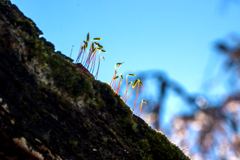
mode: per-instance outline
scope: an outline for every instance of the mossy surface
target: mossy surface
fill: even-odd
[[[87,71],[82,72],[81,68],[75,67],[71,60],[58,51],[56,52],[53,44],[44,38],[38,38],[42,33],[36,26],[32,20],[24,16],[15,5],[4,5],[1,1],[0,6],[0,57],[1,61],[0,66],[0,98],[3,99],[0,105],[8,104],[8,112],[0,106],[0,118],[1,133],[7,134],[10,139],[16,137],[25,137],[31,147],[40,153],[47,159],[55,159],[52,157],[60,157],[64,159],[131,159],[135,160],[144,159],[162,159],[166,160],[189,159],[180,149],[169,141],[164,134],[157,132],[150,127],[141,118],[131,117],[132,112],[119,95],[114,92],[108,84],[97,80]],[[48,155],[43,148],[38,146],[44,146],[49,151]],[[37,138],[41,143],[41,145],[36,141]]]

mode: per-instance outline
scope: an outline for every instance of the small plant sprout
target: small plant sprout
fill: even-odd
[[[141,107],[139,113],[140,114],[137,116],[141,116],[140,115],[142,108],[143,103],[147,104],[145,100],[143,99],[142,98]]]
[[[125,99],[127,98],[127,93],[132,84],[132,82],[127,83],[127,78],[128,76],[137,76],[135,74],[129,74],[126,76],[126,91],[125,94],[124,93],[123,100],[125,98]],[[129,87],[127,87],[129,83],[130,84]],[[125,97],[126,97],[126,98]]]
[[[124,62],[120,63],[115,64],[115,71],[112,79],[110,83],[110,85],[112,88],[113,86],[115,91],[116,83],[116,75],[118,71],[118,70],[120,67]]]
[[[134,89],[138,83],[138,85],[137,92],[135,101],[133,109],[133,112],[136,105],[137,98],[139,89],[139,85],[140,83],[142,87],[143,86],[142,81],[141,83],[140,79],[138,79],[133,83],[132,88]]]
[[[125,97],[125,102],[126,104],[127,96],[127,91],[129,90],[133,83],[131,80],[128,84],[129,85],[123,97],[123,100]],[[132,93],[132,92],[131,91],[131,93]]]
[[[133,88],[129,96],[125,98],[125,104],[130,97],[132,93],[135,88],[137,83],[138,83],[138,88],[139,90],[139,84],[140,82],[141,86],[143,85],[141,81],[138,79],[133,83],[132,88]],[[137,91],[137,95],[138,95],[138,90]],[[136,99],[135,102],[136,104]],[[137,96],[136,97],[137,100]],[[130,86],[129,85],[129,87],[130,87]],[[134,106],[135,106],[135,105],[134,104]],[[134,109],[134,108],[133,107],[133,109]]]
[[[84,44],[83,46],[81,41],[81,43],[78,56],[77,57],[75,64],[76,67],[78,65],[76,64],[80,61],[81,64],[83,64],[83,62],[85,51],[88,45],[89,33],[89,31],[87,35],[87,39],[85,42],[83,39]],[[82,57],[82,59],[80,58]],[[81,59],[81,62],[80,60]]]
[[[104,57],[100,56],[100,54],[101,51],[107,53],[105,52],[107,51],[103,50],[103,46],[96,42],[92,42],[94,41],[98,41],[102,39],[100,38],[93,38],[91,41],[90,45],[90,49],[88,50],[88,54],[86,54],[86,48],[88,47],[89,39],[89,32],[88,32],[86,41],[83,40],[81,43],[81,47],[80,48],[79,53],[74,66],[76,67],[79,62],[83,65],[81,73],[83,73],[86,69],[90,70],[88,71],[93,74],[95,68],[96,56],[97,58],[96,53],[98,49],[99,51],[99,62],[97,71],[95,77],[96,79],[98,76],[99,68],[101,60]],[[84,43],[82,46],[82,42]]]
[[[102,52],[106,53],[106,51],[102,49],[104,47],[99,44],[100,43],[94,42],[99,48],[96,49],[96,47],[94,50],[99,50],[99,60],[97,72],[95,76],[95,79],[97,79],[99,70],[100,64],[102,58],[105,60],[103,56],[100,56],[100,52],[102,51]],[[100,38],[95,38],[92,40],[98,40],[99,39],[100,41]],[[95,66],[95,61],[94,63],[94,68]],[[97,51],[95,51],[95,52],[96,52]]]
[[[134,111],[137,99],[139,89],[139,85],[140,83],[142,87],[143,86],[142,81],[141,83],[140,79],[138,79],[133,83],[132,88],[133,88],[132,91],[133,91],[137,84],[138,84],[137,92],[135,101],[134,105],[131,116],[130,115],[130,119],[131,119],[133,115],[133,111]],[[131,92],[128,98],[130,97],[131,93],[133,92]],[[128,99],[127,98],[127,100],[128,100]]]
[[[117,80],[115,79],[120,78],[118,85],[118,87],[116,91],[117,95],[119,92],[119,90],[123,80],[123,77],[121,73],[120,76],[117,76],[113,79]]]

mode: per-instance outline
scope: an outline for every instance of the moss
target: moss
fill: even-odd
[[[49,79],[53,78],[55,87],[60,88],[65,92],[67,92],[70,97],[76,98],[86,93],[90,98],[94,98],[93,88],[93,84],[92,86],[93,79],[89,73],[84,73],[80,75],[80,71],[78,68],[74,68],[73,64],[69,61],[63,58],[60,51],[54,52],[55,48],[53,44],[49,42],[44,38],[37,38],[40,33],[37,29],[34,22],[28,18],[23,19],[21,18],[16,18],[15,22],[16,26],[20,26],[21,30],[20,35],[24,40],[26,48],[28,48],[28,61],[32,61],[33,57],[37,57],[38,61],[37,62],[40,67],[43,73],[48,65],[52,72],[47,75],[48,80]]]
[[[61,57],[60,55],[56,54],[49,59],[48,60],[49,65],[52,71],[50,76],[48,77],[52,77],[54,80],[56,87],[60,88],[67,92],[71,97],[75,98],[82,95],[85,93],[87,94],[87,98],[89,97],[93,98],[94,94],[93,93],[93,87],[91,81],[86,75],[82,74],[80,74],[80,70],[79,69],[75,69],[72,63]]]
[[[102,139],[105,144],[108,140],[108,138],[103,136],[102,135]]]
[[[131,119],[131,122],[132,128],[134,132],[138,132],[137,125],[138,124]]]
[[[42,140],[46,140],[44,141],[49,142],[50,139],[49,134],[43,134],[42,138],[44,139]]]
[[[143,130],[143,126],[139,125],[135,119],[131,119],[132,112],[119,95],[115,93],[109,84],[94,80],[93,76],[86,72],[80,74],[81,70],[74,67],[70,60],[62,56],[61,51],[54,52],[55,48],[53,44],[49,42],[44,38],[39,39],[37,35],[32,33],[34,30],[34,25],[31,21],[27,20],[17,20],[16,25],[22,25],[23,30],[20,34],[23,39],[24,39],[26,47],[28,48],[28,60],[31,61],[33,57],[37,57],[39,61],[38,62],[43,73],[45,71],[46,67],[50,67],[51,72],[47,74],[47,80],[53,78],[55,87],[66,93],[71,97],[75,99],[80,96],[84,96],[84,102],[93,108],[98,109],[105,108],[109,114],[113,115],[115,120],[123,130],[124,134],[128,135],[128,138],[133,140],[134,145],[138,146],[140,151],[143,158],[141,159],[159,159],[160,156],[163,159],[174,159],[170,157],[175,157],[187,159],[178,147],[172,145],[168,139],[164,135],[153,130],[145,124],[145,132],[147,133],[144,137],[143,135],[141,140],[134,142],[135,137],[133,136],[137,133]],[[49,140],[49,134],[44,134],[42,138],[48,142]],[[71,144],[74,148],[79,144],[75,141],[71,141]],[[103,142],[111,141],[106,137],[102,137]],[[85,159],[83,155],[79,154],[79,159]],[[29,34],[31,36],[29,38],[25,35]],[[91,101],[95,99],[96,104]],[[34,119],[32,120],[36,121],[39,119]],[[118,128],[116,126],[111,128]],[[61,99],[60,101],[65,100]]]
[[[178,159],[190,160],[189,159],[189,158],[185,156],[179,148],[171,143],[167,138],[165,135],[160,132],[156,132],[155,130],[150,130],[146,137],[147,138],[149,143],[151,146],[149,153],[153,155],[153,159],[155,159],[159,157],[162,157],[166,159],[173,160],[177,158]]]
[[[27,18],[25,19],[17,19],[15,22],[16,26],[22,26],[20,27],[25,29],[23,30],[25,30],[32,35],[33,34],[35,33],[35,25],[31,19]]]
[[[85,104],[89,104],[89,99],[88,94],[86,97],[85,95],[84,102]]]
[[[95,90],[97,90],[101,95],[102,99],[106,104],[107,108],[112,115],[114,115],[115,118],[121,126],[131,139],[137,139],[132,135],[139,132],[139,128],[143,132],[145,136],[143,137],[144,139],[138,141],[133,143],[137,146],[138,146],[142,156],[142,159],[146,160],[157,159],[160,157],[163,159],[176,159],[176,157],[185,159],[189,159],[183,153],[177,146],[171,144],[171,143],[167,138],[166,136],[159,132],[154,131],[152,128],[145,123],[139,126],[137,122],[136,118],[131,118],[132,111],[129,108],[123,101],[121,97],[114,92],[109,85],[104,83],[100,84],[99,85],[96,81],[93,86]]]
[[[149,154],[150,148],[150,144],[149,144],[147,139],[142,139],[140,140],[136,143],[138,148],[139,148],[141,156],[143,157],[142,160],[153,160],[152,156],[153,155]]]
[[[37,123],[41,118],[38,114],[33,116],[32,117],[32,121],[33,123]]]
[[[76,148],[78,144],[78,142],[76,141],[70,141],[70,143],[72,146],[72,148]]]
[[[85,158],[82,153],[81,154],[77,154],[77,156],[79,159],[80,160],[85,160]]]
[[[81,70],[73,65],[70,59],[62,54],[60,51],[55,52],[55,46],[44,38],[39,38],[40,32],[32,21],[21,14],[16,13],[14,14],[4,14],[12,19],[13,28],[8,27],[8,29],[17,29],[18,35],[16,42],[25,47],[26,51],[24,58],[26,66],[30,66],[43,72],[50,71],[50,73],[46,73],[48,81],[53,79],[54,87],[45,84],[40,80],[43,85],[42,90],[48,89],[58,91],[67,95],[75,99],[79,100],[79,96],[82,96],[85,103],[89,104],[90,108],[85,110],[84,114],[76,112],[70,106],[65,96],[57,96],[54,98],[51,96],[57,94],[42,94],[43,101],[51,100],[54,110],[50,109],[48,105],[38,108],[39,112],[43,107],[48,111],[35,116],[31,114],[30,124],[42,122],[47,112],[58,115],[61,126],[72,134],[66,137],[73,137],[75,141],[63,138],[58,144],[62,144],[66,147],[71,146],[65,151],[72,153],[80,159],[85,159],[81,151],[86,150],[80,147],[90,146],[88,148],[97,148],[97,155],[105,156],[110,159],[110,156],[121,154],[122,158],[131,159],[127,156],[132,155],[132,159],[188,159],[177,146],[173,145],[163,134],[155,131],[145,123],[135,118],[131,118],[132,112],[119,95],[115,93],[109,84],[94,80],[93,76],[87,72],[80,74]],[[63,133],[51,133],[51,142],[50,139],[50,131],[43,133],[41,140],[51,147],[50,144],[59,139],[57,137]],[[77,141],[76,129],[86,135],[92,138],[82,141]],[[29,130],[28,126],[13,120],[13,122],[20,125],[20,129],[25,131]],[[28,109],[32,108],[30,101],[23,101],[25,107]],[[56,112],[57,104],[61,104],[60,110]],[[122,148],[127,150],[127,154],[120,151]],[[72,126],[80,126],[74,130],[76,131],[72,131]],[[105,153],[101,151],[101,147],[108,150]],[[10,47],[6,44],[4,44],[5,49]],[[3,13],[2,6],[0,5],[1,14]],[[105,132],[99,136],[99,131]],[[75,124],[75,120],[81,123]],[[88,156],[87,152],[82,152]],[[71,116],[75,117],[73,121]],[[52,146],[57,146],[56,143]],[[75,112],[74,115],[70,113]],[[49,129],[43,129],[42,131]],[[53,150],[58,151],[52,148]]]
[[[99,109],[100,109],[100,106],[96,103],[95,99],[96,100],[95,98],[90,98],[89,106],[92,108]]]

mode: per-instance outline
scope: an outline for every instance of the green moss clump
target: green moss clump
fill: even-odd
[[[36,31],[35,25],[36,26],[34,22],[30,19],[28,18],[24,18],[26,19],[17,19],[14,24],[17,26],[21,26],[21,28],[22,28],[26,31],[31,35],[38,33]]]
[[[54,54],[49,60],[48,58],[48,63],[52,71],[51,76],[54,80],[56,87],[60,88],[68,93],[70,97],[76,98],[81,95],[86,94],[85,101],[85,102],[89,101],[89,97],[93,97],[94,96],[93,92],[92,79],[87,76],[89,75],[84,74],[80,74],[80,70],[76,68],[74,68],[73,64],[62,57],[58,54]]]
[[[51,72],[47,74],[47,79],[49,80],[53,77],[55,87],[60,89],[64,92],[68,93],[68,95],[76,100],[76,98],[84,94],[89,98],[94,98],[93,86],[92,84],[94,80],[93,76],[89,73],[83,72],[81,75],[81,70],[75,67],[70,61],[63,58],[61,52],[54,52],[55,48],[53,44],[49,42],[44,38],[38,38],[38,35],[31,31],[36,30],[34,24],[28,19],[23,20],[19,19],[16,22],[17,25],[21,25],[22,31],[20,34],[24,41],[26,48],[28,48],[28,53],[27,60],[30,61],[36,56],[37,61],[36,61],[42,72],[46,71],[46,67],[49,67],[51,70]]]
[[[138,148],[139,148],[139,149],[141,153],[140,153],[142,156],[143,157],[142,160],[153,160],[152,156],[153,155],[149,154],[150,148],[150,144],[149,144],[147,139],[142,139],[140,140],[136,143]]]
[[[81,154],[77,154],[77,156],[79,159],[80,160],[85,160],[85,158],[82,153]]]
[[[132,128],[134,132],[138,132],[137,125],[137,123],[132,120],[131,123],[132,121]]]
[[[71,144],[73,148],[76,148],[78,144],[78,142],[76,141],[70,141],[70,145]]]
[[[159,157],[163,157],[163,159],[174,160],[175,160],[177,156],[177,159],[189,160],[189,158],[185,156],[181,150],[175,145],[171,143],[165,135],[161,133],[151,129],[148,133],[146,137],[148,140],[148,142],[151,146],[149,153],[153,155],[153,159],[157,159]]]

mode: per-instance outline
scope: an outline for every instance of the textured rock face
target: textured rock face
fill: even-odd
[[[43,38],[38,38],[42,33],[36,26],[34,22],[23,15],[16,6],[1,0],[0,3],[0,159],[85,159],[89,160],[94,159],[130,159],[134,160],[147,159],[164,159],[169,160],[184,159],[188,159],[178,147],[173,144],[161,133],[153,130],[140,118],[134,117],[130,120],[131,110],[125,105],[120,96],[115,93],[108,84],[94,80],[94,78],[89,72],[79,75],[79,69],[73,66],[72,62],[65,58],[59,56],[59,52],[55,52],[54,45]]]

